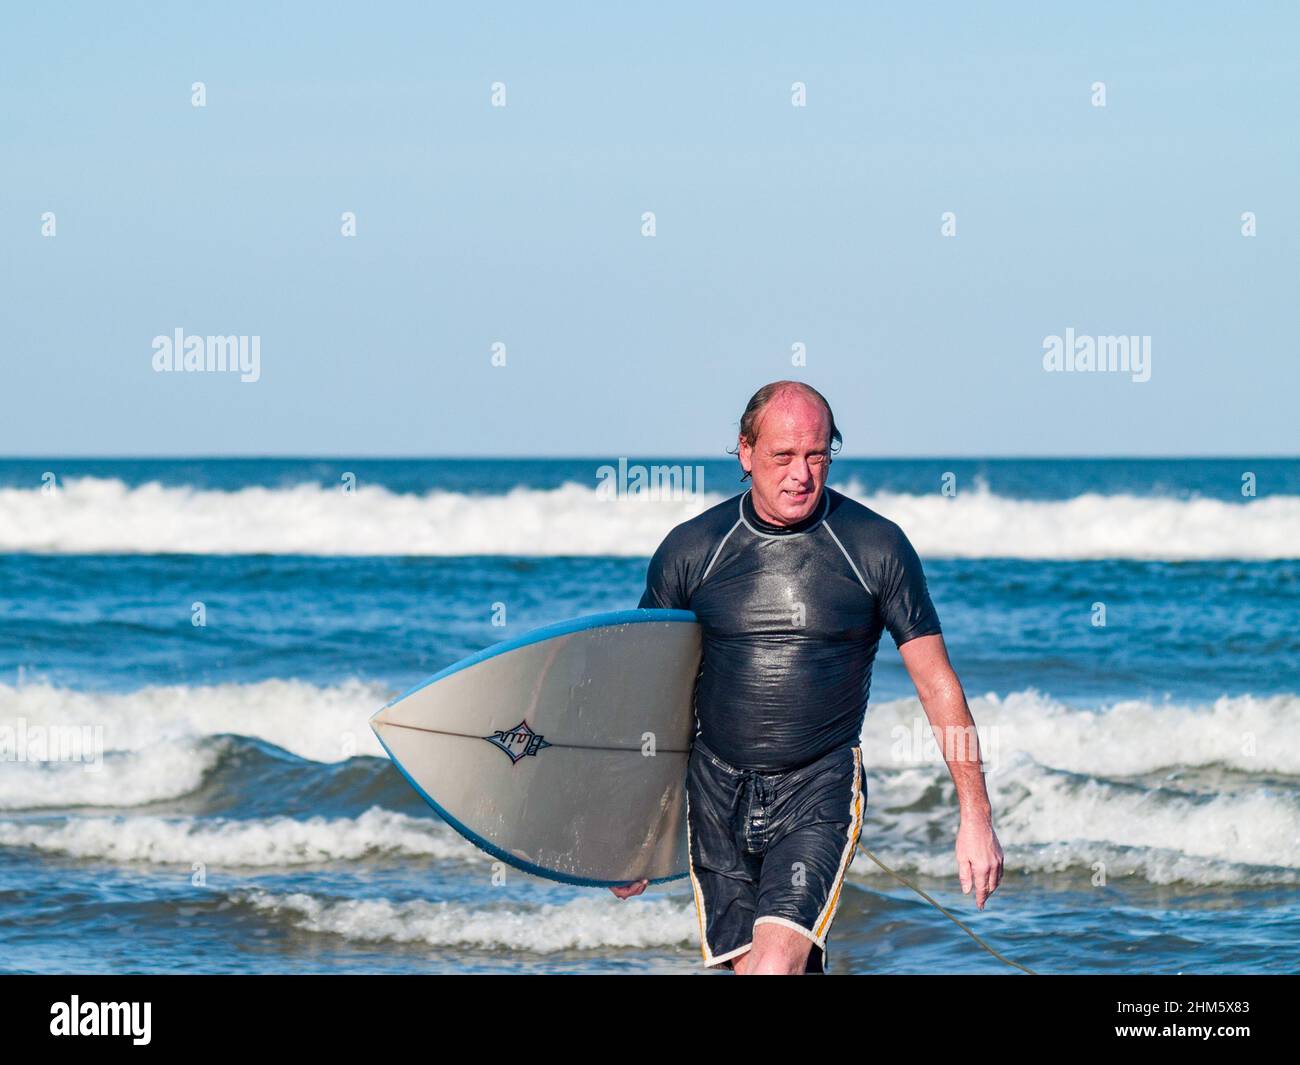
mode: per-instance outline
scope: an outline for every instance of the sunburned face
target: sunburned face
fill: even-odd
[[[819,506],[830,463],[829,441],[830,423],[826,410],[821,404],[797,391],[790,391],[772,398],[757,419],[755,441],[752,447],[741,437],[739,455],[742,466],[752,477],[752,500],[759,516],[772,524],[791,526],[809,516]]]

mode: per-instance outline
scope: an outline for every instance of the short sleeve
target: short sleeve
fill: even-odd
[[[941,629],[937,613],[931,599],[920,559],[910,542],[900,529],[897,533],[892,548],[883,560],[879,604],[884,624],[897,646],[917,637],[940,633]]]
[[[679,551],[670,546],[671,534],[659,547],[651,559],[647,570],[646,587],[639,603],[638,608],[688,609],[689,594],[685,591],[683,576],[684,562]]]

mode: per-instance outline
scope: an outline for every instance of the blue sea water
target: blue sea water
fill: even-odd
[[[674,524],[743,489],[734,461],[657,460],[702,475],[702,492],[683,498],[608,497],[599,460],[20,460],[0,460],[0,970],[32,972],[701,971],[692,896],[681,881],[628,901],[511,872],[499,883],[490,860],[441,823],[386,760],[365,722],[387,699],[462,656],[555,620],[636,605],[650,552]],[[982,913],[958,890],[951,851],[958,815],[944,764],[903,742],[925,720],[893,644],[883,640],[863,735],[870,796],[862,845],[956,913],[1003,954],[1041,972],[1297,972],[1300,957],[1300,461],[1238,458],[1167,460],[835,460],[830,483],[898,522],[921,553],[950,652],[987,745],[988,785],[1006,858],[1006,880]],[[858,852],[831,938],[832,964],[838,972],[1011,972],[921,899]],[[75,729],[104,746],[98,763],[40,757],[35,741]]]

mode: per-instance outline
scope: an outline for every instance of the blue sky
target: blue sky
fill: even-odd
[[[84,3],[10,10],[0,48],[0,353],[0,455],[722,455],[749,393],[775,377],[805,378],[831,398],[849,455],[1297,454],[1297,296],[1297,15],[1293,5],[1036,5],[880,5],[623,5],[229,4],[204,8]],[[1065,332],[1151,336],[1151,378],[1043,372],[1043,338]],[[173,332],[261,337],[261,378],[153,372],[151,339]],[[340,236],[342,212],[356,212],[358,236]],[[206,83],[207,107],[190,106],[192,82]],[[939,235],[943,212],[956,212],[957,236]],[[1241,236],[1243,211],[1257,214],[1258,236]],[[794,81],[807,84],[807,107],[790,106]],[[655,211],[657,236],[641,236],[642,212]],[[489,106],[495,81],[506,84],[507,107]],[[1106,83],[1106,108],[1091,106],[1093,82]],[[807,367],[790,366],[794,343],[806,344]],[[56,213],[57,236],[40,235],[45,211]],[[506,343],[506,366],[490,365],[496,341]]]

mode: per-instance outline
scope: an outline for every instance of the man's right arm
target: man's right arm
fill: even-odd
[[[684,610],[689,609],[689,595],[686,585],[687,558],[681,548],[681,538],[676,531],[670,532],[653,555],[647,568],[646,586],[639,603],[638,608],[679,609]]]

